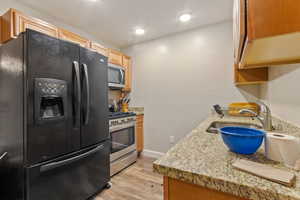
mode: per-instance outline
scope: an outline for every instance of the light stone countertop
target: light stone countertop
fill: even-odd
[[[144,107],[129,107],[129,112],[133,112],[137,114],[135,115],[144,115]]]
[[[154,171],[165,176],[212,189],[213,189],[248,199],[259,200],[300,200],[300,182],[299,178],[300,173],[289,169],[278,163],[268,160],[264,156],[264,151],[263,146],[253,155],[248,156],[235,154],[229,151],[223,142],[220,135],[206,132],[207,129],[213,121],[224,121],[245,122],[259,124],[256,120],[254,121],[246,117],[226,117],[222,119],[216,116],[211,116],[200,124],[199,126],[173,147],[162,157],[153,164]],[[297,181],[295,187],[290,188],[267,180],[238,170],[233,168],[231,164],[238,158],[245,158],[254,161],[270,165],[290,171],[297,175]],[[290,130],[290,135],[295,135],[300,136],[300,129],[285,124],[280,126],[284,129]],[[273,121],[275,125],[281,121],[275,118]]]

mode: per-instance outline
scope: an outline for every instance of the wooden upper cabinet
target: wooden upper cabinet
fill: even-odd
[[[81,36],[67,30],[63,29],[59,29],[59,38],[65,40],[75,43],[76,43],[83,47],[89,48],[90,46],[90,41],[82,37]]]
[[[247,4],[248,10],[247,14],[248,22],[248,39],[251,41],[256,39],[274,36],[296,32],[300,32],[300,1],[298,0],[247,0]]]
[[[111,49],[109,49],[109,56],[108,61],[109,63],[121,66],[123,66],[123,54],[121,52]]]
[[[14,9],[9,9],[8,11],[1,16],[1,29],[0,27],[1,35],[1,43],[7,42],[8,41],[14,38],[16,38],[17,35],[15,33],[15,26],[14,13],[17,11]]]
[[[46,34],[53,37],[58,37],[58,28],[48,23],[38,19],[30,17],[28,17],[17,11],[14,11],[14,27],[15,25],[14,31],[14,35],[18,35],[21,33],[26,31],[26,29],[30,29],[35,30],[42,33]]]
[[[234,67],[234,79],[235,85],[244,85],[255,84],[259,84],[264,83],[268,81],[268,68],[264,68],[248,69],[239,69],[238,64],[235,64]]]
[[[234,50],[234,56],[235,62],[237,65],[240,61],[243,50],[246,34],[246,27],[245,25],[246,21],[245,9],[246,9],[245,5],[244,0],[235,0],[234,3],[233,23]]]
[[[125,92],[131,92],[132,73],[131,62],[131,58],[116,50],[106,48],[99,44],[94,42],[89,41],[88,39],[84,38],[79,35],[64,29],[59,28],[53,25],[41,20],[31,17],[25,15],[19,11],[11,8],[5,13],[0,17],[0,43],[3,43],[15,38],[21,33],[27,29],[31,29],[45,34],[53,37],[73,42],[78,44],[86,48],[90,48],[107,57],[108,57],[108,62],[125,68],[125,88],[122,90]]]
[[[131,58],[129,56],[123,55],[122,60],[123,58],[122,64],[123,62],[123,66],[125,69],[125,89],[124,87],[123,91],[128,92],[130,92],[132,88],[132,69]]]
[[[105,56],[108,57],[108,48],[106,48],[99,44],[94,42],[91,42],[91,49],[92,49]]]
[[[246,37],[246,1],[244,0],[234,0],[233,19],[233,31],[234,53],[234,62],[235,60],[234,69],[234,81],[236,85],[257,84],[263,83],[267,81],[268,81],[268,68],[252,69],[239,69],[239,65],[243,54]]]
[[[53,26],[53,25],[41,20],[31,17],[29,17],[18,11],[14,9],[10,9],[2,16],[1,31],[1,42],[5,42],[14,38],[15,38],[21,33],[29,29],[35,30],[54,37],[58,37],[58,31],[57,27]]]
[[[300,0],[235,0],[234,17],[234,35],[235,57],[235,62],[239,64],[240,69],[254,68],[263,67],[281,64],[297,63],[300,62]],[[246,29],[245,36],[242,33]],[[247,27],[244,29],[245,23]]]

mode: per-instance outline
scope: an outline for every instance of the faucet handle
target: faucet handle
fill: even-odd
[[[255,117],[258,117],[258,113],[255,112],[251,110],[247,109],[243,109],[239,110],[239,113],[242,114],[250,113],[251,114]]]
[[[213,106],[214,109],[217,114],[222,118],[224,117],[224,114],[221,107],[219,107],[221,106],[217,104]]]

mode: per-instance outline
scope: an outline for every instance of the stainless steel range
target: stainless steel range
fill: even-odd
[[[136,144],[135,135],[135,129],[136,117],[134,113],[110,113],[109,128],[111,143],[111,153],[110,157],[111,175],[112,177],[114,175],[135,162],[136,162],[137,158]]]

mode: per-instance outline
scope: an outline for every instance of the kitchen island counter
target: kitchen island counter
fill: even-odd
[[[264,150],[262,145],[258,152],[253,155],[248,156],[240,155],[230,152],[224,144],[220,135],[206,132],[207,129],[212,122],[217,121],[254,123],[259,125],[258,121],[245,117],[226,117],[221,119],[217,116],[211,116],[200,124],[199,126],[173,147],[162,157],[155,162],[153,166],[154,170],[166,177],[213,190],[235,196],[239,198],[258,200],[300,200],[300,181],[297,180],[296,185],[290,188],[238,170],[232,167],[232,163],[239,158],[247,159],[291,171],[280,164],[266,159],[263,154]],[[299,129],[288,127],[292,131],[291,135],[299,135]],[[299,177],[300,173],[292,171],[294,173]]]

